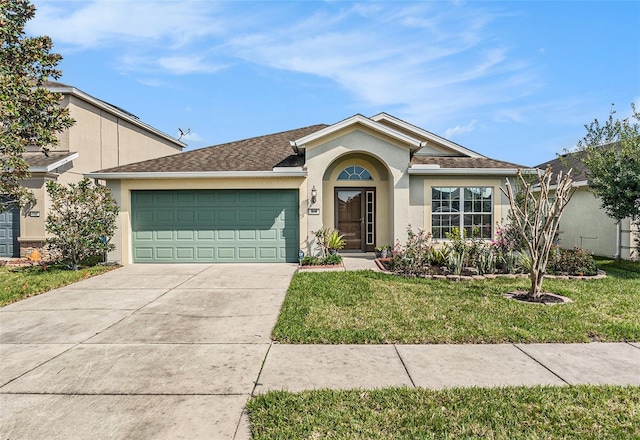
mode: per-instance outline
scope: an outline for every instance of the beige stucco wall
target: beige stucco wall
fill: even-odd
[[[393,139],[358,124],[336,132],[330,137],[326,137],[306,145],[306,165],[308,172],[308,188],[315,186],[318,190],[317,203],[313,206],[321,209],[320,215],[308,217],[308,231],[315,231],[323,227],[335,227],[334,208],[334,190],[336,186],[373,186],[368,183],[347,184],[344,180],[337,184],[335,179],[341,170],[349,164],[363,164],[373,174],[377,195],[377,221],[376,244],[391,244],[394,237],[404,239],[406,235],[406,226],[409,222],[409,176],[407,172],[410,158],[408,147]],[[386,170],[386,183],[381,179]],[[326,169],[333,169],[330,173],[326,173]]]
[[[131,242],[131,190],[161,190],[232,189],[297,189],[299,193],[300,246],[303,250],[307,245],[306,240],[307,232],[307,207],[309,203],[307,196],[308,192],[305,177],[271,177],[269,178],[215,178],[207,179],[203,178],[193,179],[133,179],[117,181],[108,181],[107,184],[120,207],[120,211],[117,222],[118,230],[111,241],[116,245],[116,250],[108,254],[109,261],[114,261],[124,264],[130,264],[133,260]]]
[[[618,253],[616,238],[618,231],[616,220],[608,216],[602,208],[599,200],[590,192],[585,185],[576,189],[569,203],[564,210],[560,225],[560,245],[565,248],[580,247],[596,255],[611,257]],[[632,224],[628,219],[621,222],[620,231],[621,258],[628,259],[633,257],[634,246],[633,242],[634,237]]]
[[[62,107],[69,109],[70,116],[77,122],[69,129],[57,135],[60,143],[53,151],[62,152],[78,152],[79,156],[70,163],[51,173],[53,179],[57,173],[57,181],[63,184],[74,183],[82,179],[84,173],[148,159],[179,153],[181,149],[178,145],[151,132],[138,127],[75,96],[65,95],[61,103]],[[20,242],[42,241],[46,235],[44,224],[49,204],[46,195],[43,177],[34,175],[26,184],[34,189],[38,203],[33,209],[40,212],[40,217],[30,217],[22,215],[20,219]]]
[[[174,143],[155,134],[138,127],[123,119],[96,107],[91,104],[71,95],[68,106],[71,116],[77,122],[64,135],[60,140],[67,139],[66,145],[61,144],[57,150],[79,152],[79,157],[73,161],[73,167],[58,178],[61,183],[66,183],[79,181],[84,173],[173,154],[180,153],[181,149]]]

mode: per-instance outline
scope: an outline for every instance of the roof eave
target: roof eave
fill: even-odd
[[[29,170],[32,173],[49,173],[54,170],[67,163],[75,159],[79,156],[79,152],[74,152],[55,162],[46,166],[42,167],[30,167]]]
[[[535,170],[515,168],[449,168],[423,167],[414,165],[408,168],[408,174],[413,175],[492,175],[497,176],[512,175],[516,175],[519,170],[525,173],[535,172]]]
[[[280,169],[272,171],[209,171],[187,172],[98,172],[86,173],[85,176],[89,178],[102,180],[141,179],[185,179],[208,178],[267,178],[290,177],[307,177],[307,172],[297,168],[295,170],[287,171],[283,171]]]

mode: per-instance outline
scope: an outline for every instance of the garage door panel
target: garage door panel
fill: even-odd
[[[298,237],[298,190],[195,190],[191,191],[132,191],[132,230],[134,260],[138,262],[153,261],[207,262],[226,261],[297,261]]]
[[[210,241],[214,239],[214,231],[212,230],[198,230],[197,233],[197,240],[201,240],[201,241],[205,240]]]
[[[194,248],[189,247],[185,248],[179,247],[180,248],[176,248],[176,258],[180,260],[193,260],[195,255],[195,253]]]
[[[206,259],[212,261],[215,259],[215,248],[211,247],[208,248],[199,246],[196,251],[197,258],[201,260]]]
[[[241,240],[248,240],[255,241],[256,239],[256,231],[254,230],[241,230],[239,231],[238,232],[238,239]]]
[[[175,199],[175,193],[171,192],[157,192],[153,195],[155,195],[153,204],[155,205],[162,204],[174,204],[175,202],[174,197]]]
[[[134,256],[137,261],[153,261],[154,257],[154,249],[152,248],[136,247],[138,248],[135,248]]]
[[[279,232],[280,231],[271,229],[269,230],[260,230],[259,233],[259,239],[262,241],[277,241],[279,236]]]
[[[174,225],[174,211],[166,209],[156,209],[153,223],[158,224]]]
[[[166,260],[170,261],[174,260],[174,248],[172,247],[156,247],[155,257],[159,260]]]
[[[176,222],[180,224],[181,223],[193,224],[196,218],[194,208],[190,209],[187,209],[178,211],[176,214]]]
[[[236,239],[236,231],[234,230],[219,230],[218,233],[218,240],[225,241],[235,241]]]
[[[220,260],[228,260],[232,261],[236,259],[236,248],[230,247],[220,247],[218,248],[217,249],[217,259]]]
[[[173,231],[171,230],[157,230],[155,236],[155,240],[158,241],[173,241]]]
[[[236,220],[236,212],[226,209],[220,209],[216,211],[216,219],[218,224],[222,225],[227,224],[231,224],[231,225],[235,224]]]
[[[195,233],[191,230],[186,231],[184,230],[180,230],[176,231],[176,240],[180,241],[181,240],[193,241]]]

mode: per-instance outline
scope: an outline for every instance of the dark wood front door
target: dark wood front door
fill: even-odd
[[[344,250],[362,250],[363,246],[363,231],[362,227],[363,221],[363,191],[360,189],[338,189],[336,195],[337,229],[343,234],[346,242]]]
[[[375,242],[375,187],[365,187],[363,188],[336,188],[335,193],[335,221],[336,227],[345,238],[346,244],[344,249],[349,250],[357,250],[365,252],[370,252],[374,250]]]

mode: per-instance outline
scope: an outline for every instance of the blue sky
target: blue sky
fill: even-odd
[[[640,1],[511,1],[391,2],[301,1],[297,2],[92,0],[74,1],[36,0],[37,17],[28,24],[28,34],[52,36],[56,51],[63,55],[61,81],[130,111],[149,124],[177,137],[179,128],[192,131],[185,139],[191,149],[322,123],[331,124],[357,113],[371,116],[382,110],[490,157],[530,166],[542,163],[574,145],[585,133],[584,125],[596,118],[606,118],[613,102],[621,118],[630,113],[630,102],[640,103]]]

